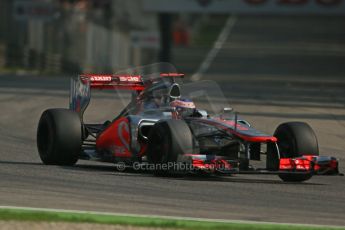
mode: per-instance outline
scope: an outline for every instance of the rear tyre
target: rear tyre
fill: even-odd
[[[290,158],[299,157],[303,155],[319,155],[318,142],[315,134],[311,127],[307,123],[301,122],[287,122],[279,125],[274,134],[274,135],[278,140],[277,144],[280,152],[281,158]],[[312,175],[310,174],[297,175],[289,174],[282,174],[278,176],[284,181],[291,182],[301,182],[310,179]]]
[[[74,165],[77,161],[81,150],[82,140],[82,127],[79,115],[75,112],[67,109],[49,109],[44,111],[39,121],[37,132],[37,144],[39,155],[43,163],[49,165]]]
[[[182,120],[167,120],[158,122],[154,125],[150,132],[147,152],[147,156],[149,163],[155,165],[154,174],[162,176],[167,175],[172,172],[178,170],[176,167],[170,168],[175,165],[179,156],[188,153],[192,153],[193,149],[193,137],[190,129],[186,123]]]

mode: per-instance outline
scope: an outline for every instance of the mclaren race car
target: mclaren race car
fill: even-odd
[[[181,79],[185,76],[169,68],[150,68],[155,70],[150,72],[137,70],[112,74],[83,74],[71,80],[70,103],[69,109],[49,109],[43,112],[39,121],[37,133],[37,143],[39,155],[44,164],[63,165],[74,165],[79,159],[126,164],[126,167],[140,166],[148,168],[158,174],[181,172],[202,173],[237,174],[276,174],[284,181],[292,181],[299,182],[307,180],[314,175],[325,175],[338,174],[338,161],[333,157],[319,156],[318,142],[315,134],[308,124],[301,122],[289,122],[279,125],[273,135],[269,135],[255,129],[245,120],[241,119],[232,108],[222,106],[226,100],[218,86],[214,82],[206,81],[183,84]],[[105,90],[131,90],[131,100],[114,119],[96,124],[87,123],[84,119],[84,113],[91,99],[91,92],[98,89]],[[254,166],[256,162],[263,162],[260,167]],[[207,109],[201,109],[203,105]]]

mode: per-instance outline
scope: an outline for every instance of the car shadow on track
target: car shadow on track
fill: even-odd
[[[61,168],[69,170],[82,171],[92,171],[109,172],[116,172],[116,167],[113,165],[106,165],[108,164],[101,165],[83,164],[78,164],[74,166],[60,166]]]
[[[27,162],[11,161],[0,161],[0,166],[1,164],[16,165],[43,165],[42,163],[38,162]]]
[[[284,182],[277,179],[271,179],[266,177],[262,179],[254,178],[240,178],[242,175],[234,176],[235,175],[227,176],[207,174],[182,174],[162,176],[155,176],[152,172],[148,171],[140,171],[129,168],[122,171],[117,170],[116,166],[112,165],[78,164],[74,166],[61,166],[59,167],[66,170],[83,171],[96,171],[105,173],[106,175],[110,175],[126,177],[148,177],[155,178],[158,180],[175,180],[196,181],[219,182],[244,183],[276,184],[291,185],[291,184],[311,186],[309,185],[317,185],[322,186],[327,184],[316,183],[308,182],[299,183],[289,182]],[[8,161],[0,161],[0,166],[1,164],[18,165],[22,165],[41,166],[48,167],[40,162],[30,162]]]
[[[169,177],[169,179],[183,180],[194,181],[202,181],[219,182],[240,183],[247,183],[254,184],[252,183],[265,184],[276,184],[289,185],[293,184],[300,185],[305,185],[309,186],[311,185],[316,186],[314,185],[322,186],[327,184],[306,182],[301,183],[297,182],[284,182],[277,178],[278,179],[271,179],[266,177],[262,179],[254,178],[241,178],[240,179],[241,175],[217,176],[219,175],[185,175],[187,176],[175,177]]]
[[[280,180],[276,175],[277,179],[271,179],[266,176],[262,179],[254,178],[248,178],[248,176],[245,178],[241,178],[240,179],[241,175],[234,175],[226,176],[222,175],[204,174],[192,174],[194,173],[162,176],[157,176],[152,173],[153,172],[140,170],[135,170],[131,168],[127,168],[121,171],[117,170],[116,166],[110,165],[88,165],[84,164],[82,165],[78,165],[70,167],[63,167],[72,170],[86,170],[88,171],[93,170],[107,172],[112,172],[111,174],[107,173],[107,175],[111,175],[127,177],[150,177],[155,178],[159,180],[175,180],[196,181],[219,182],[244,183],[250,183],[273,184],[282,184],[289,185],[293,184],[310,186],[311,185],[316,186],[314,185],[322,186],[328,184],[314,183],[307,181],[302,183],[296,182],[284,182]]]

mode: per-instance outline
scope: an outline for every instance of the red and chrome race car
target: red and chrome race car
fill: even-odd
[[[45,164],[67,165],[74,165],[78,159],[93,160],[116,163],[123,162],[129,166],[138,165],[145,166],[158,174],[180,171],[231,174],[275,174],[285,181],[306,181],[313,175],[338,174],[338,161],[332,157],[320,157],[317,139],[312,129],[308,124],[301,122],[290,122],[279,125],[273,136],[265,134],[255,129],[246,121],[242,119],[231,108],[223,106],[224,98],[219,87],[214,82],[208,81],[190,83],[182,85],[181,79],[185,75],[160,67],[149,73],[142,71],[133,71],[136,73],[122,73],[109,75],[93,74],[85,74],[72,79],[70,97],[70,109],[49,109],[43,112],[38,125],[37,138],[38,151],[41,159]],[[83,115],[90,101],[91,91],[97,89],[132,90],[132,99],[119,115],[111,121],[103,122],[99,124],[89,124],[84,121]],[[265,166],[260,168],[252,166],[251,161],[261,161],[265,154]],[[199,105],[203,105],[210,110],[199,109]]]

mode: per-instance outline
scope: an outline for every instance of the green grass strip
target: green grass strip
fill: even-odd
[[[44,211],[13,209],[0,209],[0,220],[32,221],[45,222],[61,222],[84,223],[111,224],[109,225],[125,225],[145,227],[175,228],[182,229],[218,229],[247,230],[308,230],[345,229],[345,228],[340,228],[320,226],[303,226],[283,224],[275,224],[243,223],[229,223],[206,221],[188,220],[170,219],[166,218],[134,216],[125,216],[102,214],[80,213],[66,212]]]

